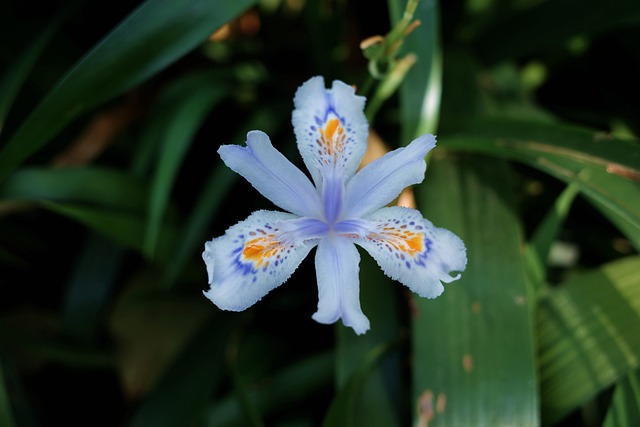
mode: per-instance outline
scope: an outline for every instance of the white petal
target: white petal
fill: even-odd
[[[435,135],[425,134],[411,142],[408,146],[394,150],[366,166],[355,175],[347,185],[345,199],[345,216],[352,218],[364,216],[386,205],[396,198],[405,187],[422,182],[426,168],[424,157],[436,145]]]
[[[292,116],[292,121],[300,153],[317,186],[321,187],[320,166],[328,163],[337,165],[341,173],[347,180],[353,176],[367,148],[368,123],[364,114],[365,97],[357,96],[352,87],[340,81],[334,81],[331,89],[326,89],[323,77],[314,77],[300,86],[294,98],[295,109]]]
[[[245,178],[264,196],[281,208],[301,216],[320,216],[322,212],[319,193],[303,172],[290,162],[284,155],[274,148],[266,134],[260,131],[252,131],[247,134],[247,148],[236,145],[225,145],[220,147],[218,151],[222,159],[227,166]]]
[[[435,298],[443,292],[444,288],[441,282],[448,283],[458,279],[461,275],[451,276],[451,272],[462,272],[466,265],[466,249],[462,240],[449,230],[435,227],[416,210],[402,207],[388,207],[377,211],[364,219],[371,221],[371,230],[366,237],[353,240],[369,252],[388,276],[401,282],[422,297]]]
[[[370,328],[369,320],[362,312],[359,299],[359,265],[360,257],[354,244],[347,238],[334,236],[319,241],[316,257],[316,267],[319,296],[318,311],[311,317],[320,323],[328,324],[336,322],[341,317],[345,326],[352,327],[357,334],[363,334]]]
[[[268,211],[256,211],[245,220],[229,228],[224,235],[206,243],[203,258],[207,267],[210,289],[203,294],[222,310],[241,311],[254,304],[270,291],[286,281],[315,244],[314,240],[310,242],[302,236],[299,242],[281,237],[281,228],[290,221],[296,221],[298,217],[284,213]]]

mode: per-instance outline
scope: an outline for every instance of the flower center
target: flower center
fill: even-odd
[[[339,221],[342,212],[344,197],[344,184],[345,180],[342,173],[333,165],[324,165],[322,172],[322,199],[324,210],[324,218],[328,225],[330,226]]]

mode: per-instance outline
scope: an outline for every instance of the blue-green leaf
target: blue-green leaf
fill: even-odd
[[[62,317],[62,326],[66,335],[82,340],[89,341],[95,338],[99,329],[112,289],[116,283],[124,249],[113,242],[91,233],[77,261],[66,292]]]
[[[139,84],[166,67],[205,40],[207,36],[255,2],[254,0],[147,0],[135,10],[89,52],[64,76],[35,109],[0,152],[0,181],[5,180],[15,168],[54,137],[71,121],[98,105],[123,93]]]
[[[150,193],[148,218],[144,246],[145,252],[149,257],[153,257],[165,211],[176,175],[196,132],[209,111],[227,92],[227,83],[220,79],[220,74],[206,71],[188,77],[179,85],[175,85],[174,89],[180,89],[182,96],[172,107],[168,120],[162,124],[163,128],[159,139],[160,151],[159,159],[152,184]]]
[[[166,267],[166,273],[163,278],[163,283],[168,286],[174,283],[189,258],[193,255],[197,248],[202,248],[203,242],[210,238],[204,235],[206,228],[214,219],[220,207],[224,206],[229,189],[239,176],[224,165],[221,161],[217,161],[206,182],[195,205],[186,220],[172,257],[172,262]],[[269,134],[275,132],[284,121],[284,110],[281,105],[274,105],[269,109],[258,112],[243,125],[231,142],[236,143],[243,141],[250,130],[259,129]]]
[[[145,201],[148,197],[148,186],[143,180],[126,173],[112,169],[100,167],[83,167],[79,168],[63,168],[59,169],[39,168],[27,168],[19,170],[0,186],[0,195],[1,199],[33,201],[68,202],[116,209],[132,213],[143,213],[146,209]]]
[[[0,133],[1,133],[7,116],[13,103],[29,73],[54,33],[60,25],[61,16],[52,21],[30,45],[26,47],[19,57],[11,63],[0,80]]]

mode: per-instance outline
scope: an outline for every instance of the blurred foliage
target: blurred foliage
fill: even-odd
[[[4,2],[0,7],[0,281],[0,426],[90,425],[95,426],[457,426],[637,426],[639,421],[640,317],[640,85],[640,4],[635,0],[614,0],[605,5],[596,0],[410,0],[366,1],[326,0],[157,0],[98,3],[79,0],[68,2]],[[468,249],[468,270],[436,300],[422,300],[382,275],[365,254],[361,266],[361,299],[373,329],[359,338],[340,324],[332,328],[311,321],[318,300],[312,260],[304,262],[287,284],[244,313],[222,313],[202,296],[207,276],[199,255],[203,243],[257,209],[272,207],[216,158],[219,144],[240,143],[251,128],[267,131],[278,148],[300,166],[290,124],[293,94],[300,83],[317,74],[351,83],[369,97],[367,115],[389,149],[405,144],[422,132],[439,134],[425,182],[413,189],[423,215],[463,237]]]

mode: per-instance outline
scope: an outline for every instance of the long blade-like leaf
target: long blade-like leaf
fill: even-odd
[[[119,245],[102,237],[92,233],[88,238],[81,254],[75,264],[74,271],[69,283],[65,298],[62,316],[62,326],[66,335],[82,340],[90,341],[96,337],[111,293],[116,283],[124,251]]]
[[[345,391],[349,379],[358,369],[369,353],[382,344],[399,339],[398,333],[400,326],[397,300],[393,286],[400,286],[386,277],[368,254],[363,254],[361,262],[361,290],[360,297],[363,310],[370,320],[372,328],[364,335],[356,336],[352,329],[337,325],[336,371],[338,386],[342,393],[354,393],[349,398],[354,404],[341,407],[352,412],[342,416],[353,420],[353,426],[390,427],[399,425],[398,412],[398,404],[402,388],[398,381],[401,373],[399,355],[395,352],[389,354],[382,363],[378,364],[364,381],[362,388],[355,388]]]
[[[418,425],[441,426],[494,426],[503,425],[534,426],[538,424],[538,413],[531,305],[526,286],[522,252],[522,235],[509,187],[509,171],[501,160],[475,156],[467,161],[457,160],[433,161],[419,193],[423,213],[438,226],[448,228],[460,236],[467,246],[468,265],[460,281],[446,285],[444,294],[434,300],[415,298],[416,312],[413,321],[413,355],[414,407],[418,407]]]
[[[115,170],[98,167],[52,169],[44,168],[27,168],[19,170],[0,186],[0,198],[11,200],[40,201],[84,203],[89,205],[105,207],[135,213],[143,213],[146,209],[146,200],[148,196],[148,187],[143,180],[131,175]]]
[[[4,375],[2,363],[0,363],[0,426],[7,427],[11,427],[15,426],[15,421],[13,416],[13,412],[9,395],[8,385]]]
[[[356,401],[357,396],[362,392],[362,388],[371,373],[383,356],[391,347],[391,343],[383,343],[370,350],[359,366],[351,374],[349,379],[341,390],[336,396],[332,402],[323,422],[322,427],[353,427],[357,426],[355,417]]]
[[[196,203],[186,221],[184,227],[181,231],[179,240],[172,256],[172,261],[166,268],[162,283],[166,286],[172,285],[182,271],[189,258],[193,255],[197,248],[201,248],[204,240],[208,238],[204,233],[207,226],[214,218],[219,209],[224,206],[228,191],[239,175],[228,168],[219,160],[209,176],[208,180],[204,186]],[[249,120],[230,142],[238,143],[246,138],[246,134],[251,130],[259,129],[271,135],[284,121],[284,109],[279,105],[273,105],[270,109],[259,112]]]
[[[271,377],[263,380],[249,391],[251,401],[262,415],[266,415],[284,408],[294,406],[307,398],[311,398],[313,394],[326,387],[332,382],[332,375],[334,364],[334,356],[332,352],[318,354],[289,366],[278,372]],[[241,407],[235,396],[230,396],[216,402],[208,411],[205,426],[210,427],[231,427],[238,426],[243,418]]]
[[[494,119],[480,119],[467,121],[443,122],[443,126],[446,137],[443,141],[447,148],[459,150],[482,152],[503,157],[511,157],[518,153],[533,156],[537,159],[549,156],[556,156],[601,168],[615,174],[640,179],[640,144],[636,141],[630,141],[616,138],[594,130],[557,124],[516,120]]]
[[[640,372],[636,371],[631,373],[617,385],[613,396],[612,401],[604,422],[602,427],[632,427],[640,425]]]
[[[414,18],[422,23],[410,33],[403,42],[402,52],[411,53],[417,55],[417,61],[406,75],[399,91],[402,116],[401,144],[407,144],[418,135],[435,131],[438,124],[442,84],[442,62],[440,48],[438,1],[419,1],[415,13]],[[392,24],[396,22],[401,18],[407,2],[403,0],[388,0]]]
[[[113,211],[92,207],[83,206],[75,204],[44,202],[43,206],[50,210],[73,219],[129,248],[142,252],[143,246],[143,239],[144,221],[141,216],[134,215],[117,211]],[[163,238],[159,246],[158,259],[162,260],[166,260],[170,253],[173,239],[175,239],[175,228],[169,226],[165,224],[166,229],[163,232]]]
[[[539,169],[567,183],[573,184],[606,216],[621,230],[636,248],[640,248],[640,183],[640,145],[636,142],[604,137],[592,131],[552,124],[497,120],[482,120],[473,122],[464,122],[448,134],[443,135],[442,141],[445,146],[452,149],[485,153],[522,162]]]
[[[51,36],[57,29],[62,19],[63,18],[59,17],[51,22],[44,30],[21,54],[6,70],[0,80],[0,132],[2,132],[6,118],[15,99],[33,66],[51,38]]]
[[[203,73],[194,76],[184,84],[185,94],[181,101],[173,110],[172,116],[167,123],[160,141],[160,156],[150,192],[149,213],[144,245],[145,251],[149,257],[153,256],[165,211],[176,175],[197,130],[208,112],[227,92],[225,83],[212,81],[216,74]]]
[[[0,153],[0,181],[6,179],[17,166],[44,145],[72,120],[94,107],[139,84],[167,66],[202,42],[212,32],[252,4],[255,0],[148,0],[140,6],[78,62],[57,84],[16,132]]]
[[[591,272],[576,277],[548,294],[540,304],[537,314],[537,330],[543,418],[545,425],[551,425],[640,364],[640,335],[637,330],[640,319],[640,257],[636,256],[608,264]]]
[[[576,185],[570,184],[560,195],[555,202],[552,208],[543,219],[536,229],[531,238],[530,247],[542,262],[546,261],[551,247],[558,234],[559,230],[567,216],[573,201],[578,193],[578,189]]]

